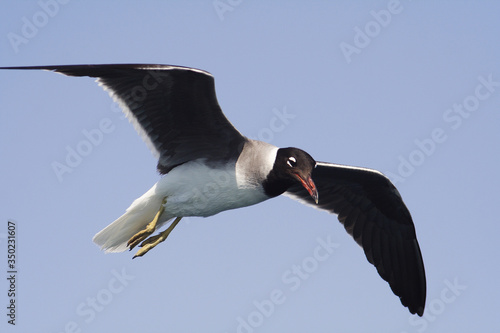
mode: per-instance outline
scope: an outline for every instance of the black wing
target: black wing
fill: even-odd
[[[399,193],[390,180],[378,171],[368,169],[351,167],[334,164],[318,162],[312,174],[312,178],[316,185],[319,195],[319,202],[317,206],[306,190],[300,185],[294,185],[285,194],[311,205],[338,215],[338,219],[344,226],[347,231],[363,249],[369,262],[375,266],[380,276],[389,283],[394,294],[398,295],[403,305],[407,307],[412,314],[423,315],[426,296],[426,281],[423,261],[411,216]]]
[[[224,161],[237,158],[246,139],[233,126],[224,115],[218,104],[215,92],[214,79],[210,73],[200,70],[186,67],[163,65],[118,64],[116,65],[73,65],[51,66],[13,67],[0,69],[38,69],[49,70],[71,76],[83,76],[96,77],[99,82],[119,104],[136,129],[159,160],[158,169],[160,173],[165,174],[176,166],[195,159],[204,158],[208,161]]]

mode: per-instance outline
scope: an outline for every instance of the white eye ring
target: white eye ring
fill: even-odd
[[[293,157],[289,157],[287,161],[287,164],[291,167],[295,167],[296,163],[296,161],[295,157],[291,156]]]

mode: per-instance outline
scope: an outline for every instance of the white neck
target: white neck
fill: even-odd
[[[275,146],[265,142],[254,140],[249,140],[244,146],[243,150],[236,163],[236,178],[238,187],[242,188],[255,187],[260,187],[262,182],[266,179],[268,175],[273,168],[279,148]]]

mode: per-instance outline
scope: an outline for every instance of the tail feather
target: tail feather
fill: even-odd
[[[110,252],[122,252],[128,249],[127,244],[128,240],[137,233],[142,230],[151,222],[158,210],[161,204],[159,200],[157,205],[148,200],[143,201],[139,199],[131,205],[124,214],[94,236],[93,241],[98,245],[107,253]],[[157,224],[157,228],[168,222],[171,219],[164,219]],[[149,204],[142,204],[146,202]]]
[[[95,235],[93,241],[98,245],[106,252],[122,252],[128,249],[127,244],[128,240],[137,233],[145,228],[154,218],[161,206],[166,194],[164,190],[158,190],[158,182],[144,194],[133,202],[123,215]],[[159,228],[172,219],[172,216],[164,212],[157,223],[156,227]]]
[[[143,229],[144,223],[140,220],[140,215],[137,213],[126,213],[95,235],[93,241],[98,245],[106,252],[124,252],[127,248],[127,241],[136,233]]]

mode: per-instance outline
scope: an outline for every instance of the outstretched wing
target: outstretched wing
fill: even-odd
[[[388,282],[394,294],[398,295],[403,305],[409,308],[410,312],[422,316],[424,310],[426,294],[426,281],[423,261],[411,216],[399,193],[390,180],[378,171],[370,169],[351,167],[335,164],[318,162],[312,174],[312,178],[316,185],[319,195],[319,201],[317,206],[306,190],[299,184],[292,187],[285,194],[317,208],[337,214],[339,220],[344,226],[346,230],[363,249],[369,262],[375,266],[380,276]]]
[[[205,158],[207,162],[224,161],[237,158],[246,139],[233,126],[222,113],[217,101],[213,76],[209,73],[201,70],[185,67],[164,65],[124,64],[112,64],[108,65],[79,65],[12,67],[1,69],[38,69],[49,70],[69,76],[87,76],[97,78],[97,82],[119,103],[128,118],[159,160],[158,169],[160,173],[165,174],[176,166],[198,158]]]

